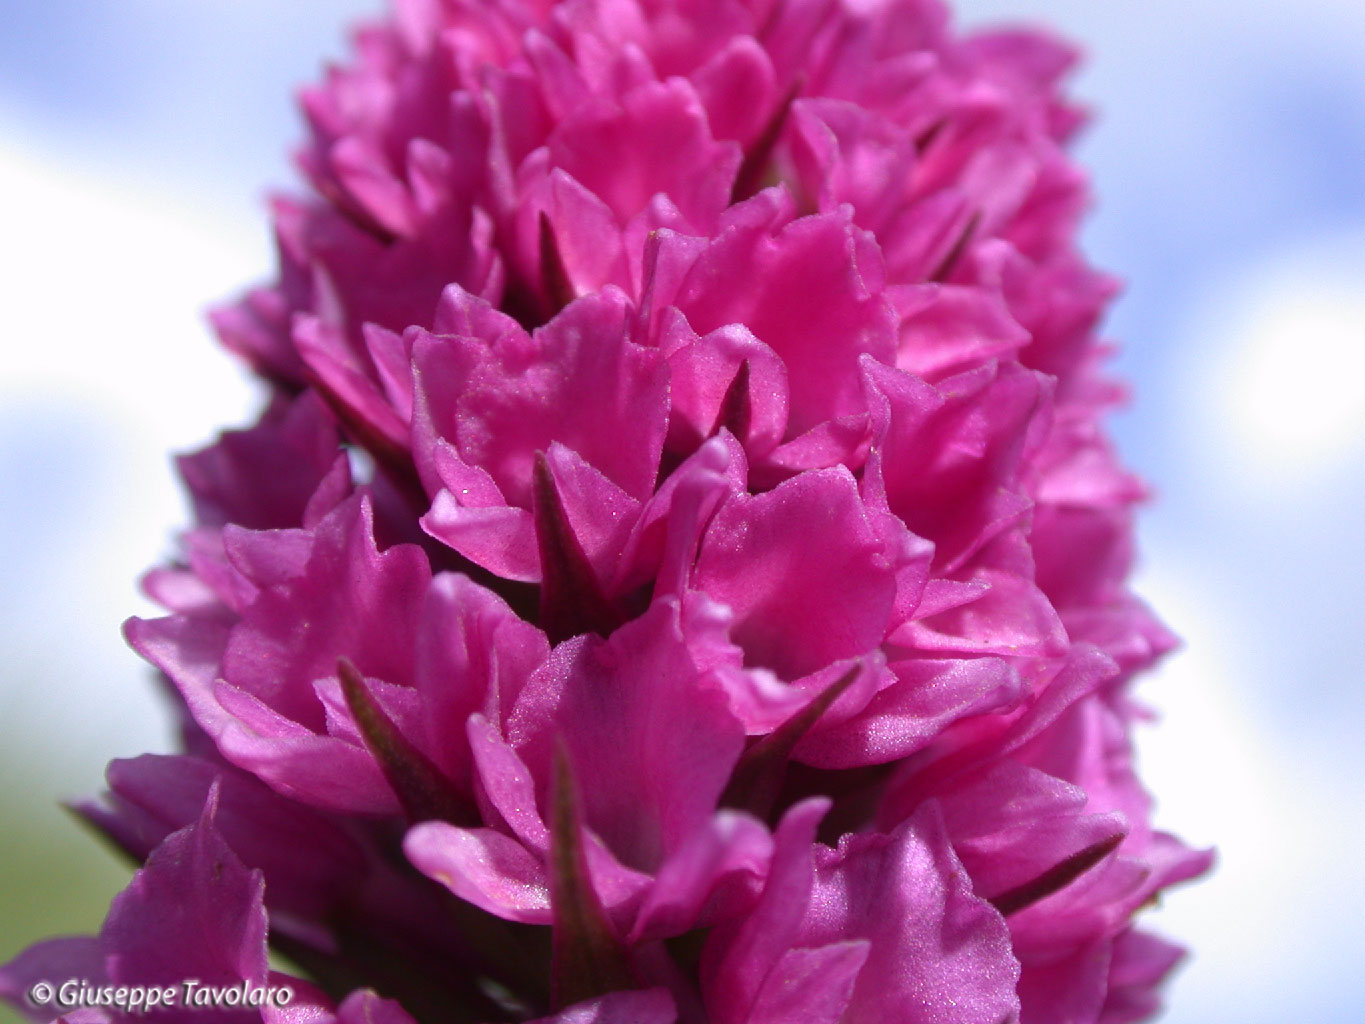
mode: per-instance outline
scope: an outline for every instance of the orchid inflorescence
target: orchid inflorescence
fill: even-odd
[[[1116,284],[1085,264],[1074,241],[1087,187],[1063,149],[1084,118],[1057,90],[1074,54],[1050,37],[1022,30],[957,36],[934,0],[395,0],[392,19],[357,31],[353,58],[302,95],[310,136],[299,158],[312,194],[275,202],[279,277],[213,317],[220,338],[269,384],[264,416],[178,463],[196,514],[174,564],[150,572],[145,589],[169,614],[127,624],[128,641],[173,684],[185,752],[112,762],[107,795],[78,811],[141,866],[96,936],[42,942],[0,970],[0,991],[17,1002],[37,978],[80,977],[91,984],[292,986],[287,1006],[156,1008],[150,1018],[395,1024],[550,1020],[566,1024],[1114,1024],[1146,1018],[1179,951],[1132,924],[1163,888],[1204,872],[1211,858],[1156,830],[1132,765],[1130,680],[1173,645],[1169,634],[1126,587],[1138,483],[1118,462],[1101,422],[1123,392],[1103,375],[1096,326]],[[118,1007],[73,1010],[71,1021],[118,1021]]]

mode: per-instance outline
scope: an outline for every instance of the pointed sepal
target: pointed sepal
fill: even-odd
[[[1071,855],[1033,879],[990,899],[990,903],[1004,916],[1015,914],[1064,888],[1101,861],[1121,844],[1126,834],[1119,832]]]
[[[534,469],[533,513],[541,566],[540,626],[553,643],[590,631],[606,636],[622,623],[624,616],[607,597],[569,521],[545,453],[537,451]]]
[[[550,887],[553,935],[552,1000],[558,1008],[624,989],[637,988],[622,944],[607,918],[590,878],[582,836],[580,804],[566,748],[561,740],[555,751],[550,796],[551,804]]]
[[[770,733],[746,750],[738,762],[720,802],[724,806],[745,810],[762,819],[767,819],[781,790],[791,753],[799,742],[852,684],[864,667],[860,663],[853,666]]]
[[[373,755],[411,822],[442,820],[461,825],[477,824],[477,817],[432,761],[403,734],[375,700],[359,671],[349,659],[342,657],[337,664],[338,676],[346,703],[368,750]]]

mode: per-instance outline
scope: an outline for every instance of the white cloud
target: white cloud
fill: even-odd
[[[1271,472],[1316,472],[1340,464],[1359,452],[1365,440],[1365,298],[1356,287],[1348,289],[1325,283],[1287,282],[1276,284],[1242,313],[1241,338],[1235,345],[1230,381],[1222,393],[1227,426],[1238,433],[1246,453],[1271,464],[1266,467]]]
[[[1300,485],[1321,483],[1357,466],[1365,449],[1365,296],[1359,285],[1365,278],[1365,238],[1338,237],[1277,253],[1262,264],[1238,267],[1223,286],[1212,288],[1186,331],[1188,357],[1182,370],[1184,407],[1190,419],[1186,436],[1199,438],[1202,452],[1219,456],[1207,468],[1220,474],[1223,485],[1239,490],[1291,493]]]
[[[175,208],[165,197],[65,171],[34,154],[3,147],[0,151],[0,222],[5,223],[5,244],[0,249],[0,280],[4,280],[4,358],[0,370],[0,452],[32,478],[5,480],[0,510],[0,553],[6,565],[33,564],[33,571],[0,573],[4,664],[0,709],[11,750],[31,744],[46,757],[43,785],[54,790],[92,787],[108,757],[164,745],[166,715],[153,694],[150,671],[124,647],[118,629],[124,616],[151,606],[134,598],[135,579],[165,553],[171,529],[186,518],[167,457],[168,448],[198,445],[223,426],[242,423],[255,403],[253,387],[211,340],[201,321],[202,305],[268,269],[267,249],[249,234],[191,209]],[[55,495],[62,507],[46,507]]]
[[[1309,746],[1250,699],[1269,636],[1258,640],[1239,627],[1239,598],[1200,576],[1200,559],[1172,551],[1148,551],[1168,571],[1145,578],[1140,589],[1184,635],[1187,646],[1138,692],[1161,709],[1162,722],[1139,732],[1140,774],[1158,800],[1157,822],[1196,845],[1217,844],[1220,859],[1214,874],[1194,887],[1169,893],[1160,909],[1144,917],[1145,924],[1190,946],[1195,955],[1174,987],[1166,1024],[1236,1021],[1246,1024],[1302,1019],[1301,1009],[1350,988],[1349,962],[1365,934],[1359,851],[1365,847],[1365,820],[1360,819],[1359,775],[1365,760],[1358,749],[1333,750],[1319,738]]]

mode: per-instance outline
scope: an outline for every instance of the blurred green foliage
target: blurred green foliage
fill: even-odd
[[[132,866],[57,803],[58,797],[52,793],[53,779],[34,779],[27,765],[16,765],[3,758],[0,767],[0,877],[0,964],[7,961],[34,941],[60,935],[97,933],[112,897],[127,884]],[[0,1024],[18,1024],[24,1018],[0,1003]],[[100,779],[90,779],[86,791],[96,792]]]

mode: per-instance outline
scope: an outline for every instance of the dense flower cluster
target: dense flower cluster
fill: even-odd
[[[185,753],[113,762],[107,796],[81,813],[142,864],[98,936],[41,943],[0,971],[0,991],[16,1001],[36,978],[81,977],[98,984],[280,985],[269,950],[298,973],[291,1005],[244,1010],[157,1010],[153,1017],[397,1024],[468,1021],[760,1024],[1117,1024],[1146,1017],[1177,952],[1130,921],[1164,887],[1202,872],[1209,860],[1154,829],[1131,763],[1129,680],[1172,641],[1125,585],[1138,484],[1117,463],[1100,422],[1120,392],[1100,374],[1095,326],[1115,284],[1086,266],[1073,244],[1086,186],[1062,149],[1083,118],[1056,90],[1074,56],[1050,38],[1020,31],[955,37],[937,0],[397,0],[393,20],[358,31],[355,58],[302,97],[311,132],[300,159],[315,194],[275,204],[280,277],[215,317],[219,333],[272,387],[262,420],[179,462],[197,514],[177,564],[150,573],[146,588],[171,614],[128,623],[129,642],[171,681],[183,712]],[[117,1020],[105,1007],[72,1019]]]

